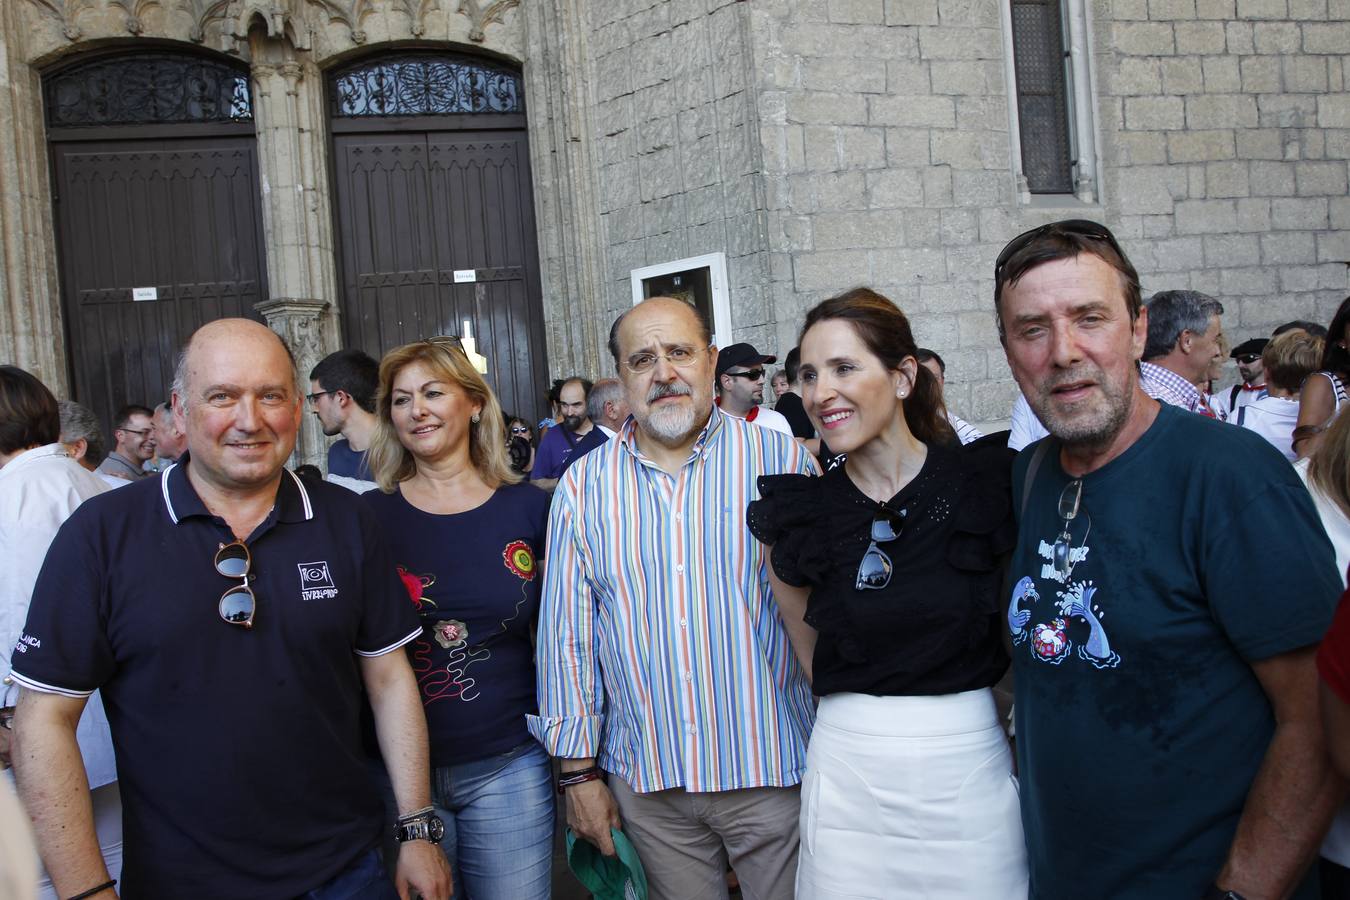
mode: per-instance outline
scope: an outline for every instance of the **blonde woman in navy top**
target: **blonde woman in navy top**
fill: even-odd
[[[379,521],[410,599],[422,618],[423,635],[408,646],[428,721],[433,803],[446,828],[441,845],[455,870],[455,898],[474,900],[526,900],[549,897],[554,804],[549,758],[526,730],[526,716],[537,712],[532,628],[537,617],[549,497],[512,470],[504,441],[505,423],[499,403],[454,338],[437,338],[395,348],[381,362],[377,407],[379,425],[367,459],[380,489],[362,495]]]

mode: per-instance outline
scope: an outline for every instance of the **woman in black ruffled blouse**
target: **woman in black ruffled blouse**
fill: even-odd
[[[847,461],[820,478],[792,475],[762,477],[748,515],[751,531],[771,549],[773,588],[796,648],[821,700],[803,784],[797,897],[1026,898],[1025,851],[1010,754],[990,690],[1009,666],[1000,627],[1001,556],[1012,548],[1016,533],[1010,499],[1011,451],[984,441],[961,447],[942,415],[937,380],[913,358],[916,348],[907,319],[889,300],[864,287],[821,303],[808,314],[801,338],[800,378],[805,406],[823,439]]]

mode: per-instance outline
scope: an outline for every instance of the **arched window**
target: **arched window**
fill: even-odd
[[[389,117],[489,113],[522,113],[524,106],[520,75],[512,71],[474,58],[424,54],[410,54],[363,62],[336,72],[331,76],[330,111],[334,118]]]
[[[222,62],[190,54],[161,51],[124,56],[101,57],[63,69],[43,79],[48,127],[163,124],[170,123],[246,123],[252,121],[252,103],[248,72]]]

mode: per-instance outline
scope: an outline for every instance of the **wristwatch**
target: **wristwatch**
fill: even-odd
[[[394,832],[395,841],[401,844],[409,841],[424,840],[434,845],[439,844],[444,836],[444,823],[434,812],[428,811],[403,818],[398,820]]]

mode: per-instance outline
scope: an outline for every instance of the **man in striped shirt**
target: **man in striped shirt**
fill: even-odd
[[[783,623],[769,588],[766,557],[745,526],[746,506],[757,497],[758,475],[815,471],[811,456],[789,436],[722,414],[712,403],[716,355],[706,323],[692,306],[673,298],[651,298],[620,317],[611,329],[610,344],[633,416],[612,440],[577,462],[560,480],[551,511],[538,641],[539,715],[530,717],[530,730],[561,763],[569,825],[607,854],[614,854],[609,828],[621,826],[640,854],[653,898],[725,897],[724,867],[729,859],[749,897],[791,898],[797,851],[798,791],[813,714],[809,683],[791,648],[786,628],[805,628],[802,622]]]

